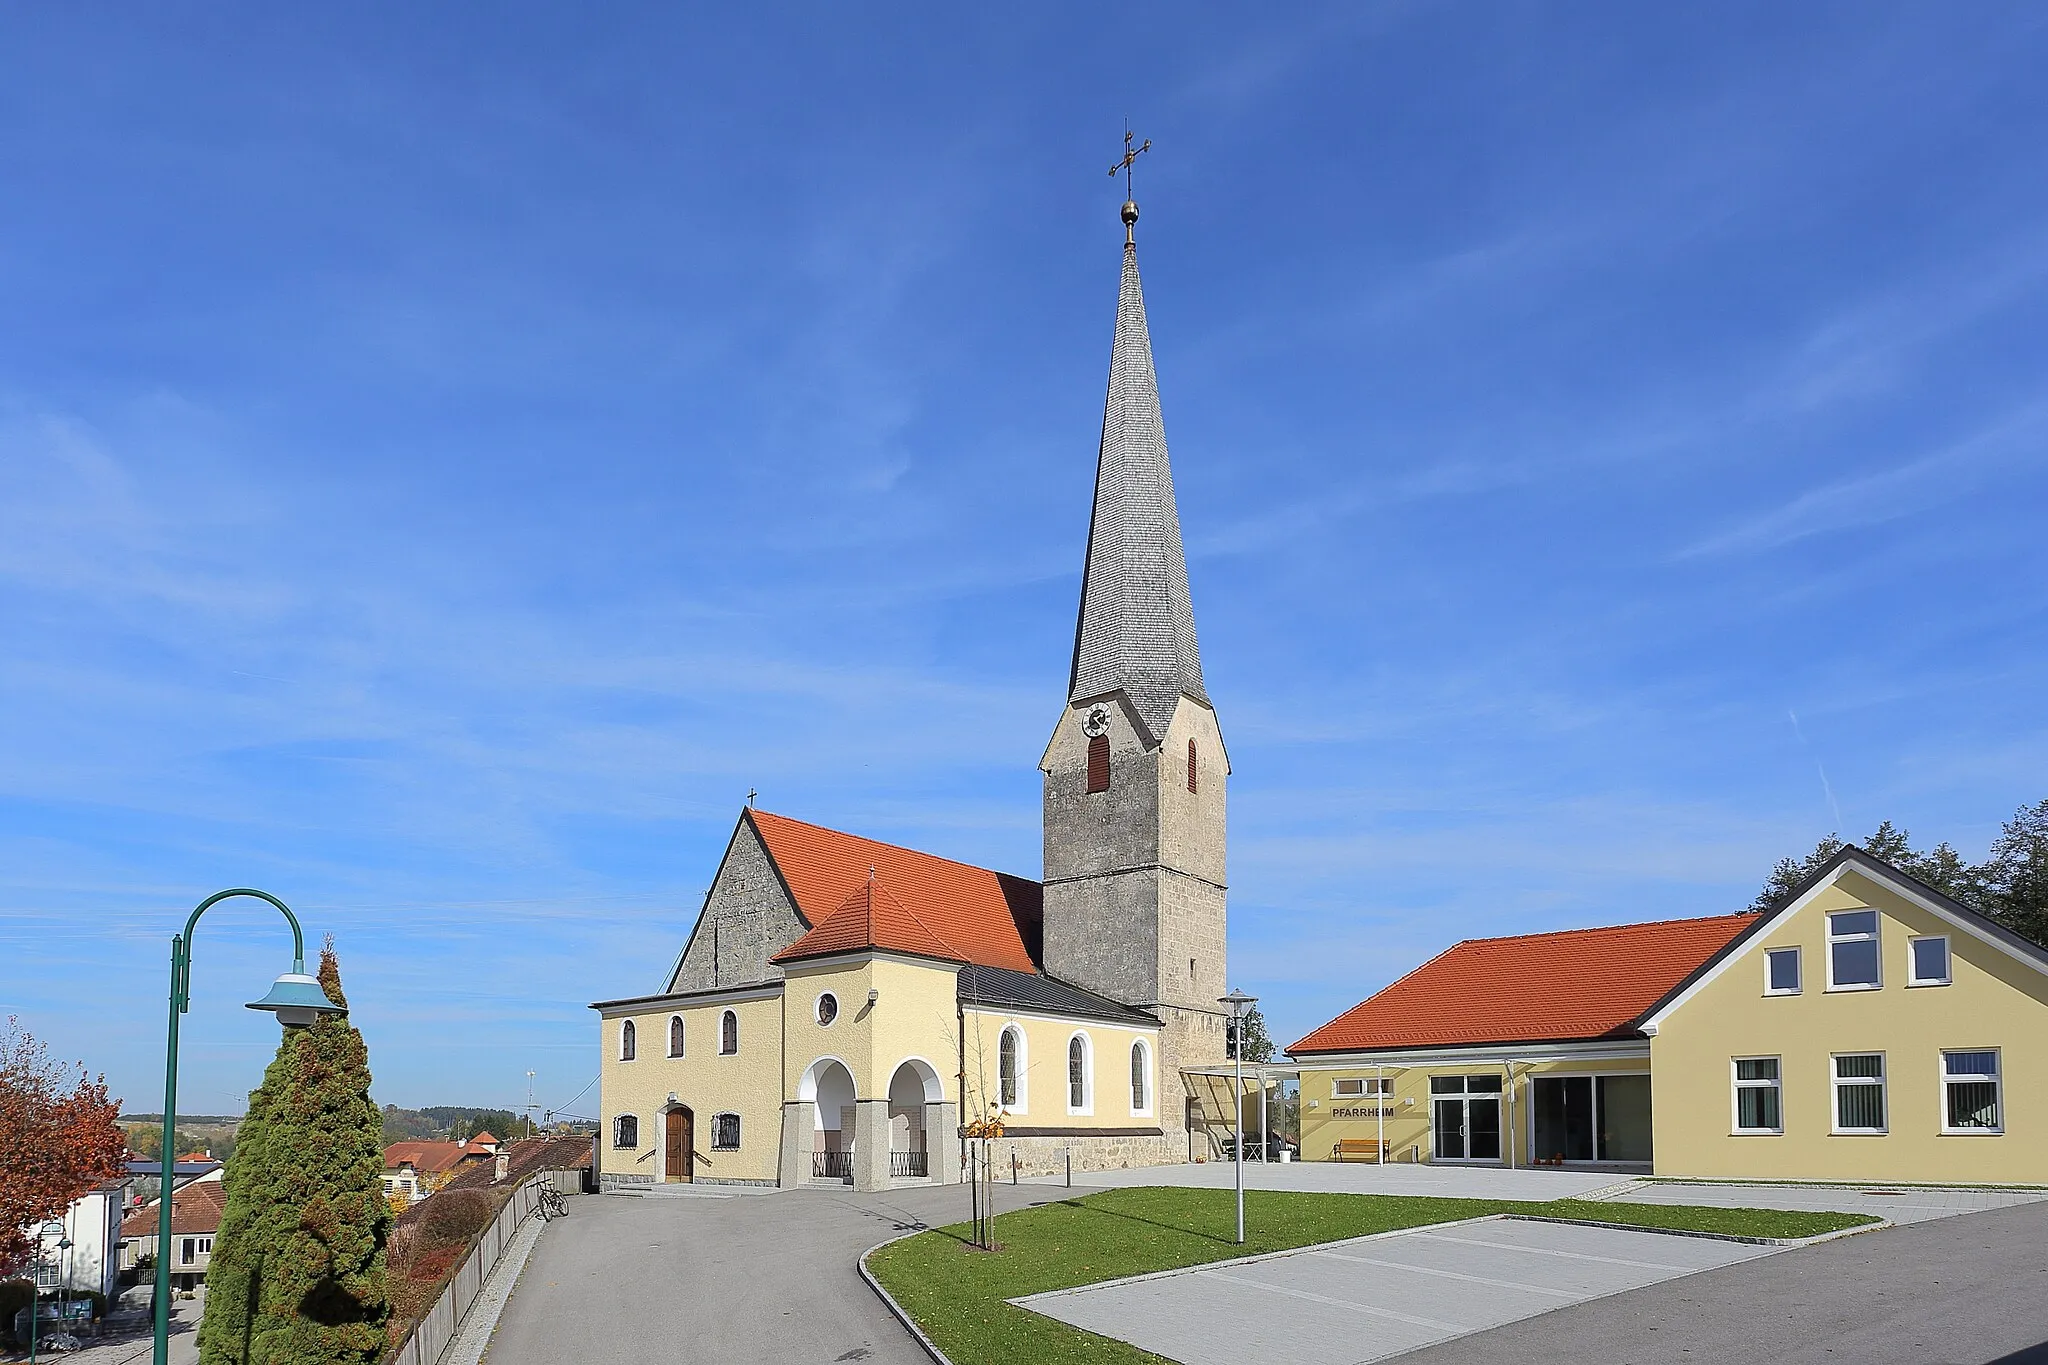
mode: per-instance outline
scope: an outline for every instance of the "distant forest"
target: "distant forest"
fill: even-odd
[[[406,1109],[386,1104],[382,1110],[384,1144],[411,1140],[464,1141],[486,1130],[497,1138],[506,1139],[527,1135],[528,1121],[504,1110],[472,1107],[438,1106],[419,1109]]]

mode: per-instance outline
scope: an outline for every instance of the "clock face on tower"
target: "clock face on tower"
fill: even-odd
[[[1097,704],[1088,711],[1082,723],[1083,733],[1092,738],[1105,735],[1109,727],[1109,712],[1106,706]]]

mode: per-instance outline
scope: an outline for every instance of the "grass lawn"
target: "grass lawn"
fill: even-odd
[[[926,1232],[875,1251],[868,1264],[878,1279],[956,1365],[1002,1365],[1023,1360],[1079,1365],[1129,1365],[1162,1359],[1117,1341],[1087,1333],[1004,1302],[1007,1298],[1410,1227],[1498,1213],[1516,1213],[1767,1237],[1804,1237],[1876,1221],[1860,1215],[1576,1201],[1532,1202],[1259,1191],[1246,1192],[1247,1244],[1235,1245],[1233,1193],[1225,1189],[1123,1188],[1002,1215],[994,1223],[1001,1251],[988,1254],[965,1245],[966,1224]]]

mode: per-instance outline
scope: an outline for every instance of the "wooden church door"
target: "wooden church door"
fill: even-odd
[[[693,1117],[689,1109],[671,1109],[666,1116],[666,1154],[665,1175],[669,1181],[688,1181],[692,1180]]]

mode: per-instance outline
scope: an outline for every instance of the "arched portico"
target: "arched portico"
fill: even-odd
[[[946,1100],[943,1082],[936,1067],[928,1059],[913,1055],[899,1062],[891,1078],[887,1094],[888,1175],[891,1180],[927,1179],[941,1182],[958,1177],[957,1108]]]
[[[852,1179],[852,1154],[856,1145],[857,1095],[852,1070],[838,1057],[827,1056],[816,1059],[799,1080],[797,1102],[808,1109],[807,1117],[811,1135],[808,1178],[847,1180]]]

